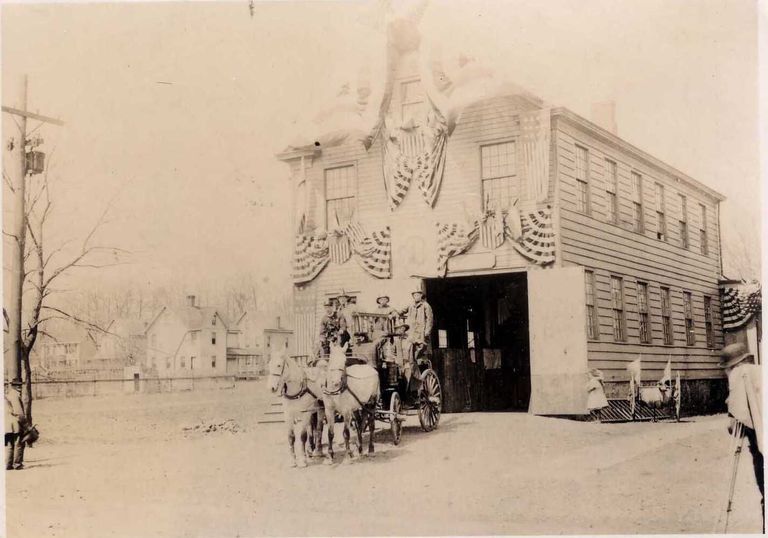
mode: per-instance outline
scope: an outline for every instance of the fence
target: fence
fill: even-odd
[[[197,390],[232,389],[235,385],[235,375],[207,377],[147,378],[96,380],[37,381],[32,384],[33,398],[38,399],[57,397],[74,397],[122,394],[171,392]]]

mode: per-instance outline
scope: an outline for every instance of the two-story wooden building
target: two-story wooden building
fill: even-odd
[[[342,291],[354,296],[359,307],[374,306],[377,295],[388,294],[395,306],[406,306],[414,289],[424,290],[435,315],[430,351],[445,389],[445,411],[517,409],[539,414],[585,414],[587,370],[598,367],[605,375],[609,394],[625,395],[628,363],[641,356],[645,380],[658,380],[668,359],[684,381],[683,406],[692,409],[721,398],[723,375],[717,366],[722,337],[718,279],[721,274],[719,212],[722,195],[597,125],[563,108],[553,108],[521,89],[479,100],[464,108],[456,120],[440,109],[435,80],[425,81],[418,50],[402,51],[392,62],[380,120],[367,139],[340,135],[288,148],[277,157],[289,165],[296,207],[294,268],[295,332],[297,354],[310,354],[314,351],[325,299]]]

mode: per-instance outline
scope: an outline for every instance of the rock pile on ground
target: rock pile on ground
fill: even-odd
[[[193,426],[184,427],[183,431],[187,432],[210,433],[222,431],[232,433],[239,433],[243,431],[243,429],[237,422],[232,419],[228,419],[220,423],[208,423],[202,422]]]

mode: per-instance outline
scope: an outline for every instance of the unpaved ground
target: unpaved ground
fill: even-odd
[[[45,439],[27,453],[28,469],[6,473],[8,537],[200,536],[313,535],[443,535],[502,534],[710,533],[726,495],[729,456],[725,417],[703,417],[684,423],[599,425],[513,414],[445,414],[437,432],[422,433],[415,418],[408,419],[400,446],[394,447],[385,431],[377,435],[376,455],[347,465],[323,466],[318,460],[305,469],[290,469],[283,425],[257,425],[257,420],[269,402],[262,383],[245,383],[232,390],[174,394],[36,401],[35,414]],[[730,532],[760,532],[759,500],[746,453],[742,460]]]

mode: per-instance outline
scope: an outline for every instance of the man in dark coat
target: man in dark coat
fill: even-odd
[[[326,311],[320,322],[319,329],[319,335],[318,340],[321,354],[329,355],[330,351],[330,344],[332,341],[336,341],[339,329],[338,319],[335,312],[335,306],[333,300],[328,298],[324,304]]]
[[[25,432],[27,421],[25,409],[22,402],[21,393],[22,382],[15,378],[10,384],[6,382],[5,387],[5,439],[6,461],[6,470],[16,469],[18,470],[23,469],[23,457],[24,449],[23,436]]]

